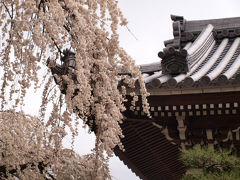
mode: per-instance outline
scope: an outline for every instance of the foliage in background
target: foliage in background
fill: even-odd
[[[133,87],[136,79],[140,81],[140,93],[142,97],[143,111],[148,113],[149,107],[146,99],[147,93],[138,67],[128,54],[119,45],[119,36],[117,30],[120,25],[124,27],[127,23],[115,0],[0,0],[0,29],[1,33],[0,66],[2,79],[1,83],[0,100],[1,111],[7,111],[9,109],[14,109],[19,110],[24,104],[24,100],[27,90],[33,86],[35,90],[42,90],[42,104],[39,111],[39,118],[43,124],[56,139],[56,144],[52,150],[59,151],[62,139],[67,127],[71,130],[72,134],[76,136],[80,119],[72,119],[71,116],[74,113],[82,118],[85,124],[95,124],[96,144],[93,151],[95,156],[92,161],[85,160],[89,162],[85,168],[94,172],[90,179],[105,178],[102,168],[107,164],[108,159],[113,153],[113,148],[117,145],[122,148],[121,138],[123,137],[122,131],[120,125],[123,119],[122,113],[125,109],[124,104],[126,100],[126,87]],[[75,55],[76,65],[68,68],[64,69],[62,60],[66,48],[70,49]],[[14,167],[19,170],[17,177],[24,176],[24,172],[21,173],[21,158],[16,158]],[[63,68],[63,72],[51,74],[50,70],[46,68],[46,63],[49,56],[48,66],[51,68],[56,67]],[[5,156],[5,167],[11,166],[7,156]],[[136,94],[132,93],[134,97],[132,103],[134,105],[137,100]],[[16,149],[8,149],[9,153],[18,153]],[[64,95],[61,94],[60,90],[64,85]],[[40,148],[38,154],[40,159],[41,152],[45,150]],[[51,109],[49,118],[45,112]],[[119,82],[123,82],[121,88],[118,87]],[[28,151],[22,146],[23,152]],[[129,72],[124,75],[119,72]],[[105,151],[108,157],[103,156]],[[10,140],[11,135],[6,135]],[[58,179],[64,179],[63,175]],[[35,164],[37,160],[32,159]]]
[[[181,153],[180,159],[186,167],[188,169],[186,175],[182,178],[183,180],[202,179],[209,180],[213,179],[228,180],[233,180],[240,179],[240,158],[235,155],[233,155],[231,151],[223,150],[221,149],[217,150],[209,147],[205,147],[195,146],[192,149],[186,150]]]

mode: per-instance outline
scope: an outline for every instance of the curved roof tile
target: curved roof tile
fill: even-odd
[[[206,85],[206,83],[209,84],[213,79],[217,78],[228,64],[239,46],[240,40],[240,38],[236,38],[227,53],[222,60],[213,71],[208,74],[202,78],[201,82]]]
[[[207,73],[218,59],[223,52],[227,45],[229,40],[226,37],[221,43],[217,49],[208,61],[208,62],[205,63],[201,69],[194,74],[188,77],[184,80],[184,84],[188,86],[192,86],[194,82],[199,80],[201,77]]]
[[[223,74],[218,77],[218,81],[222,84],[226,83],[232,76],[233,78],[233,76],[237,71],[240,67],[240,55],[238,55],[237,59],[236,59],[229,69]]]

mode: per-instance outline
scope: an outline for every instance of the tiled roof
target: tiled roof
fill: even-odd
[[[237,84],[240,79],[240,18],[233,18],[213,20],[187,21],[182,17],[176,16],[172,16],[173,21],[173,29],[174,39],[165,41],[165,47],[162,52],[159,52],[160,62],[146,65],[141,65],[140,68],[143,74],[145,83],[148,88],[182,89],[192,87],[199,87],[220,86],[228,84]]]

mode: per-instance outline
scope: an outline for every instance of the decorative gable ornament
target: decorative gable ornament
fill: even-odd
[[[185,49],[179,50],[174,49],[173,47],[169,47],[164,49],[163,52],[159,52],[158,55],[162,60],[161,65],[162,63],[162,73],[165,74],[170,74],[175,75],[183,73],[187,73],[189,70],[188,64],[187,61],[187,52]]]

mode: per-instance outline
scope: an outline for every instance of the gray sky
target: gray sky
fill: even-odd
[[[235,17],[240,16],[240,0],[230,0],[226,1],[220,0],[203,0],[199,1],[189,0],[148,0],[119,0],[119,5],[129,22],[128,26],[133,34],[137,37],[138,41],[128,32],[126,28],[120,28],[120,45],[136,60],[137,64],[142,64],[159,61],[157,54],[163,47],[163,41],[173,38],[172,31],[172,23],[170,18],[170,14],[179,15],[184,16],[185,19],[190,20],[209,19],[231,17]],[[126,167],[116,156],[110,159],[110,170],[114,180],[139,180],[139,178]],[[80,129],[79,135],[75,140],[79,142],[75,144],[75,149],[78,153],[83,154],[89,153],[94,146],[94,135],[88,134],[86,129]],[[28,113],[34,114],[38,114],[38,108],[34,109],[41,102],[32,101],[37,94],[28,97],[29,100],[25,108]],[[70,136],[69,139],[65,139],[64,145],[70,146],[71,140]]]

